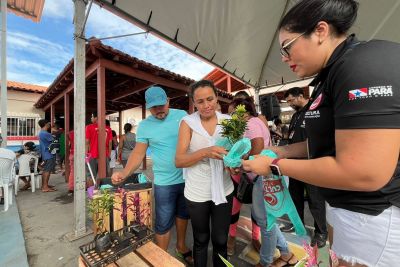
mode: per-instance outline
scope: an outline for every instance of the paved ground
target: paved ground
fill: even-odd
[[[67,188],[64,179],[61,175],[52,175],[50,184],[54,184],[58,190],[57,192],[47,193],[25,191],[19,193],[17,199],[19,212],[23,228],[23,232],[25,239],[29,265],[33,267],[52,266],[77,266],[77,258],[79,254],[79,246],[88,242],[93,238],[93,234],[70,243],[64,235],[72,231],[74,219],[73,216],[73,197],[67,195]],[[239,240],[237,246],[238,255],[228,258],[235,266],[253,266],[243,260],[248,249],[246,251],[247,244]],[[189,225],[187,236],[187,241],[190,246],[193,242],[191,228]],[[172,240],[169,248],[169,252],[174,255],[175,240]],[[249,207],[245,207],[241,215],[249,217],[250,213]],[[287,239],[295,243],[299,243],[293,235],[288,235]],[[307,214],[306,221],[307,224],[311,224],[312,220]],[[146,172],[148,176],[152,177],[151,172]],[[241,229],[245,232],[249,232],[249,229]],[[4,237],[0,235],[2,241]],[[90,225],[90,220],[87,224]],[[210,267],[211,262],[209,257]]]

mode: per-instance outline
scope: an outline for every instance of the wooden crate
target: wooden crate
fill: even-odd
[[[152,229],[152,188],[132,190],[127,187],[125,199],[122,199],[120,194],[115,191],[110,192],[114,195],[114,209],[110,213],[105,219],[105,227],[107,231],[114,231],[128,225],[138,217],[140,222],[145,225]],[[127,207],[127,215],[125,219],[121,218],[121,212],[122,214],[121,206],[123,202]],[[93,230],[96,235],[97,232],[97,227],[95,223],[93,223]],[[98,214],[93,214],[93,222],[95,222],[97,216],[102,216]],[[135,202],[139,204],[135,205]]]

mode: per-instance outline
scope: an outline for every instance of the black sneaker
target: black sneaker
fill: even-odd
[[[316,244],[318,248],[321,248],[325,246],[326,244],[327,238],[327,234],[315,233],[310,244],[313,248]]]
[[[293,225],[291,224],[287,224],[289,225],[286,225],[280,228],[281,231],[287,233],[294,232],[295,230]]]

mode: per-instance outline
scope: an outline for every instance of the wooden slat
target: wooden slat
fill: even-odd
[[[163,250],[157,246],[152,242],[149,242],[144,245],[136,250],[136,253],[140,254],[143,258],[147,260],[151,265],[158,267],[177,267],[181,266],[184,267],[185,265],[181,262],[167,253],[167,252]]]
[[[142,211],[146,211],[145,218],[146,219],[140,223],[143,223],[151,229],[152,229],[152,209],[151,202],[152,204],[151,193],[151,189],[146,189],[144,190],[136,191],[132,191],[128,192],[127,197],[127,205],[132,205],[132,200],[130,196],[134,196],[134,194],[138,193],[139,195],[140,201],[139,199],[140,205],[140,210]],[[129,210],[127,215],[127,219],[128,225],[131,221],[135,221],[136,216],[133,212]]]
[[[80,256],[78,260],[78,267],[87,267],[87,266],[81,256]],[[120,267],[114,263],[110,263],[112,264],[107,265],[107,267]],[[127,266],[129,265],[124,265]],[[146,264],[145,266],[147,266]]]
[[[138,267],[149,267],[149,265],[141,259],[138,255],[134,253],[131,253],[129,254],[118,260],[117,260],[116,264],[117,263],[119,267],[129,267],[133,266]]]
[[[122,219],[121,218],[122,208],[121,206],[122,200],[120,196],[120,194],[115,194],[114,200],[113,219],[113,227],[114,231],[118,230],[124,227],[124,224]],[[117,208],[121,210],[117,210],[114,208]]]
[[[127,191],[127,205],[129,206],[133,203],[129,196],[131,196],[137,193],[139,194],[140,210],[145,213],[144,220],[140,222],[152,229],[152,222],[153,224],[152,215],[152,205],[151,188],[142,190],[134,191]],[[123,221],[121,218],[121,211],[114,209],[113,210],[113,226],[114,231],[115,231],[124,227]],[[127,209],[127,222],[129,225],[131,221],[135,221],[135,214],[131,209]],[[118,194],[115,194],[114,203],[114,207],[121,209],[121,199]],[[110,231],[110,216],[106,216],[104,220],[104,224],[107,231]],[[93,214],[93,230],[95,235],[98,231],[95,222],[96,220],[96,216],[103,216],[100,214]],[[94,198],[98,197],[95,194]]]

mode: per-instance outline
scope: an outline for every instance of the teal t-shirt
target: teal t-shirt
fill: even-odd
[[[138,142],[147,144],[151,150],[151,155],[153,162],[154,184],[159,185],[170,185],[184,183],[182,169],[175,168],[175,156],[180,122],[183,117],[187,115],[186,111],[174,109],[169,109],[169,112],[167,116],[164,120],[160,120],[152,116],[149,117],[139,123],[136,135],[137,135],[136,140]]]

